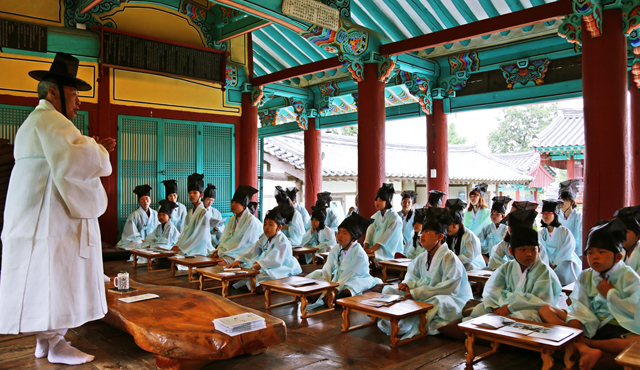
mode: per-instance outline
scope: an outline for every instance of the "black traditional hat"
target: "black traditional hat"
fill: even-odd
[[[169,215],[170,217],[174,209],[178,207],[176,203],[165,199],[163,199],[158,203],[160,204],[160,208],[158,209],[158,213],[163,213]]]
[[[462,222],[464,218],[463,214],[464,210],[467,205],[467,203],[457,198],[452,199],[448,199],[446,202],[446,207],[450,212],[454,223],[458,224]]]
[[[204,192],[204,174],[193,173],[193,174],[188,176],[187,181],[187,190],[190,191],[197,191],[201,193]]]
[[[634,206],[630,207],[625,207],[618,210],[614,213],[614,216],[621,220],[624,224],[627,229],[632,231],[637,234],[640,234],[640,206]]]
[[[300,190],[296,187],[290,187],[286,189],[286,191],[287,195],[291,201],[296,202],[297,200],[297,194],[299,191]]]
[[[368,219],[361,216],[359,214],[353,213],[348,217],[344,219],[338,228],[343,228],[347,230],[351,234],[354,239],[358,239],[366,233],[367,229],[375,220],[368,218]]]
[[[580,181],[576,179],[570,179],[560,183],[558,195],[558,198],[565,200],[575,200],[578,192],[578,186],[580,183]]]
[[[252,196],[258,192],[258,190],[250,186],[244,185],[240,185],[237,189],[233,196],[232,201],[242,205],[243,207],[247,207],[251,201]]]
[[[161,182],[165,185],[165,190],[166,196],[168,196],[173,193],[177,194],[178,192],[178,185],[176,180],[170,179],[172,180],[165,180]]]
[[[394,188],[392,183],[384,183],[378,190],[376,194],[376,199],[380,198],[382,200],[386,201],[386,208],[388,209],[392,207],[392,199],[395,192]]]
[[[538,206],[538,203],[534,202],[524,201],[514,201],[512,204],[512,210],[518,211],[523,210],[537,210]]]
[[[622,253],[623,249],[622,243],[627,240],[627,229],[624,224],[620,219],[616,218],[608,221],[599,221],[597,225],[591,229],[588,235],[586,243],[585,252],[592,247],[599,248],[611,251],[614,253]]]
[[[508,224],[511,228],[518,227],[522,226],[531,228],[538,214],[535,210],[513,210],[500,222],[504,224]]]
[[[286,190],[280,186],[276,186],[275,189],[274,195],[277,203],[279,204],[285,202],[283,203],[288,203],[289,199],[288,195]]]
[[[427,209],[425,208],[418,208],[420,209],[416,209],[414,215],[414,219],[413,223],[415,224],[417,223],[422,224],[425,222],[427,214]]]
[[[416,191],[410,190],[406,190],[401,192],[401,198],[403,201],[406,197],[407,198],[411,199],[412,203],[415,203],[418,193]]]
[[[492,198],[493,203],[492,206],[491,210],[493,211],[497,211],[499,213],[505,214],[506,212],[506,208],[509,202],[513,201],[510,197],[506,196],[497,196]]]
[[[150,196],[150,190],[152,190],[152,188],[147,184],[142,185],[136,186],[136,188],[132,191],[138,196],[138,200],[139,199],[144,196]]]
[[[484,183],[477,184],[477,185],[471,189],[470,193],[475,191],[479,193],[481,197],[483,197],[488,188],[488,184]]]
[[[430,192],[429,190],[428,203],[433,207],[441,207],[443,198],[446,194],[447,193],[437,190],[431,190]]]
[[[321,208],[311,207],[313,208],[311,216],[312,220],[314,217],[315,219],[324,223],[324,222],[326,218],[326,213],[325,208]]]
[[[510,235],[510,247],[515,248],[525,246],[538,246],[539,244],[537,231],[532,228],[532,227],[524,225],[519,225],[519,226],[511,228]],[[520,211],[523,212],[536,212],[534,211]]]
[[[279,225],[283,225],[287,223],[287,217],[290,213],[292,218],[293,214],[293,208],[287,203],[282,203],[272,209],[267,213],[265,217],[265,221],[269,219],[275,221]]]
[[[317,199],[322,199],[328,205],[331,203],[332,199],[331,192],[324,191],[326,192],[317,193]]]
[[[442,234],[447,235],[449,225],[454,222],[451,212],[448,209],[433,207],[426,209],[425,220],[422,227],[422,231],[427,231],[432,230],[438,234]]]
[[[79,66],[79,60],[71,55],[66,53],[58,52],[55,57],[48,71],[40,70],[30,71],[28,74],[37,81],[43,81],[43,80],[55,82],[62,86],[69,86],[74,87],[79,91],[88,91],[92,89],[91,85],[82,80],[77,78],[77,73]]]
[[[210,198],[215,199],[216,197],[216,189],[215,185],[208,183],[206,188],[204,191],[203,199],[204,198]]]
[[[248,207],[250,213],[253,214],[255,213],[258,207],[258,202],[249,202],[247,206],[247,209]]]
[[[322,199],[318,199],[315,204],[315,205],[311,207],[313,212],[314,211],[317,210],[321,210],[326,213],[326,210],[328,207],[327,203]]]

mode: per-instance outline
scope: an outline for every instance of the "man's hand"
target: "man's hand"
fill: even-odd
[[[220,257],[218,255],[218,251],[216,250],[217,251],[213,251],[211,255],[212,258],[216,258]]]
[[[403,283],[399,283],[401,284],[398,284],[398,290],[403,291],[410,292],[410,290],[407,284]]]
[[[503,316],[507,316],[512,313],[511,312],[508,307],[508,305],[506,305],[494,310],[493,313],[497,315]]]
[[[115,149],[116,145],[116,140],[110,137],[105,139],[99,140],[101,139],[97,136],[93,136],[94,140],[99,144],[103,146],[108,152],[112,152]]]
[[[261,266],[258,262],[254,262],[254,265],[253,263],[252,268],[255,270],[259,270],[257,271],[261,270]]]
[[[614,286],[608,281],[603,279],[599,284],[597,287],[597,289],[601,295],[605,298],[606,298],[609,290],[614,289]]]
[[[231,264],[226,266],[226,268],[237,268],[241,267],[241,262],[239,261],[235,261]]]

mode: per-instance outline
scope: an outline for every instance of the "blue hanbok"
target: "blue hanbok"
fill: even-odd
[[[491,270],[496,270],[500,266],[507,262],[514,260],[513,255],[509,252],[510,243],[503,240],[492,248],[490,255],[490,259],[488,267]],[[544,263],[548,265],[549,263],[548,258],[545,247],[539,247],[539,251],[538,258]]]
[[[403,282],[409,286],[411,297],[416,300],[433,304],[433,308],[426,313],[428,325],[428,334],[437,335],[439,328],[455,320],[462,318],[462,310],[467,301],[473,298],[473,296],[465,268],[455,254],[443,243],[435,252],[430,264],[428,263],[429,253],[425,251],[421,254],[409,265]],[[420,333],[419,322],[419,317],[415,315],[409,318],[400,320],[399,325],[399,334],[404,334],[401,339],[410,338]],[[406,292],[398,290],[396,286],[384,286],[383,294],[390,294],[405,295]],[[391,328],[388,320],[380,320],[377,325],[387,334],[391,334]]]
[[[511,317],[533,321],[542,322],[537,310],[546,304],[557,306],[562,287],[554,271],[539,259],[523,272],[518,261],[512,260],[500,266],[491,276],[484,287],[483,296],[483,301],[474,308],[469,318],[474,318],[491,312],[495,309],[508,305]]]
[[[210,213],[204,208],[198,207],[195,213],[190,216],[184,230],[180,235],[175,245],[179,247],[182,253],[186,255],[199,255],[206,256],[214,249],[211,243],[210,222]],[[192,213],[190,209],[189,214]]]
[[[311,227],[311,218],[308,212],[305,207],[303,207],[300,203],[296,203],[294,209],[299,212],[302,217],[305,230],[305,231],[310,229]]]
[[[404,215],[401,210],[397,212],[402,221],[402,228],[403,240],[402,244],[406,246],[409,241],[411,240],[414,233],[413,224],[415,215],[415,211],[411,210],[407,215]]]
[[[488,255],[494,246],[500,243],[504,238],[508,230],[508,226],[504,224],[500,224],[497,228],[493,222],[491,222],[484,226],[480,234],[477,235],[481,243],[481,250],[483,255]]]
[[[178,232],[183,232],[186,221],[187,210],[184,204],[176,202],[177,207],[173,209],[171,215],[171,221],[177,228]]]
[[[627,256],[626,254],[624,261],[629,266],[640,275],[640,252],[638,252],[640,242],[635,244],[635,246],[631,253],[630,252]]]
[[[420,238],[418,237],[413,236],[409,241],[407,244],[405,244],[404,250],[406,258],[412,259],[412,260],[416,258],[426,250],[422,247],[420,240]]]
[[[335,232],[337,233],[339,224],[343,221],[339,221],[337,216],[333,209],[329,208],[324,209],[326,210],[327,214],[325,218],[325,225],[330,228]]]
[[[459,258],[467,271],[486,268],[486,264],[481,253],[481,248],[479,238],[473,233],[465,227],[465,233],[461,236],[457,236],[462,238],[460,245]],[[450,247],[454,249],[454,246]]]
[[[291,222],[287,223],[288,230],[282,229],[282,233],[287,237],[293,246],[300,246],[302,242],[302,239],[305,233],[305,230],[302,215],[296,210],[294,210],[294,214],[292,218]]]
[[[179,238],[180,234],[175,225],[168,221],[165,225],[161,224],[150,234],[147,237],[142,245],[142,248],[150,247],[151,248],[158,248],[170,250],[175,244]]]
[[[300,274],[302,270],[297,259],[293,255],[291,244],[286,236],[282,232],[278,232],[270,241],[264,233],[256,243],[239,254],[236,260],[241,262],[243,268],[252,268],[253,264],[257,262],[261,267],[260,273],[256,277],[256,286],[260,285],[260,282],[287,277]],[[242,279],[233,286],[237,288],[242,286],[246,286],[250,289],[250,279]]]
[[[374,221],[368,228],[366,233],[365,242],[371,247],[377,244],[382,246],[375,251],[375,261],[388,260],[395,258],[395,253],[404,253],[404,248],[402,232],[402,221],[396,212],[387,209],[383,217],[381,211],[376,212],[372,217]]]
[[[211,206],[210,206],[208,210],[210,217],[210,229],[212,241],[212,245],[215,247],[220,243],[221,237],[224,231],[224,222],[225,220],[219,210]],[[214,228],[218,228],[217,232]]]
[[[583,249],[582,240],[582,215],[574,209],[573,209],[571,213],[568,218],[564,218],[564,212],[560,212],[561,216],[560,219],[560,223],[569,230],[572,234],[575,240],[576,245],[575,248],[575,252],[578,257],[582,257],[582,247]]]
[[[635,334],[640,336],[640,319],[637,315],[640,311],[638,307],[640,303],[640,276],[629,266],[620,261],[616,264],[606,273],[607,279],[614,287],[607,293],[607,297],[603,297],[596,288],[602,280],[601,275],[590,268],[582,272],[570,297],[572,303],[569,307],[566,322],[568,323],[572,320],[578,320],[582,325],[585,337],[591,338],[596,334],[597,330],[608,323],[617,324]]]
[[[192,205],[187,211],[187,212],[185,216],[185,226],[187,225],[197,212],[200,209],[204,209],[204,206],[202,202],[201,201],[195,209],[194,209]]]
[[[337,232],[337,226],[341,224],[345,217],[344,214],[344,209],[343,211],[342,207],[338,207],[336,203],[330,202],[329,207],[329,209],[333,212],[335,216],[336,230]]]
[[[463,221],[465,228],[471,230],[475,235],[479,235],[484,227],[491,222],[490,215],[492,211],[488,208],[478,208],[477,212],[469,211],[468,210],[464,212],[464,219]]]
[[[582,270],[582,264],[580,259],[575,253],[575,240],[567,228],[561,226],[553,229],[555,230],[550,234],[545,226],[538,231],[540,247],[545,249],[548,256],[548,262],[551,267],[555,266],[554,270],[563,286],[570,284],[576,281],[578,276]]]
[[[216,249],[219,257],[224,259],[229,264],[233,263],[237,257],[239,253],[252,246],[261,237],[263,230],[263,225],[255,216],[245,209],[242,213],[239,218],[234,214],[228,221],[222,234],[220,242]]]
[[[333,247],[337,245],[336,237],[334,232],[329,228],[325,226],[322,230],[315,230],[311,229],[306,232],[302,239],[301,246],[306,247],[314,247],[319,249],[316,255],[320,253],[329,252]],[[311,263],[314,257],[310,254],[305,254],[306,263]]]
[[[128,216],[123,229],[121,239],[116,246],[120,248],[128,250],[140,248],[143,241],[150,234],[154,231],[159,224],[157,212],[149,207],[149,215],[140,207]]]

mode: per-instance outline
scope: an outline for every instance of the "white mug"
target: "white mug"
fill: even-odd
[[[129,274],[127,273],[119,273],[117,277],[114,278],[114,282],[113,282],[115,287],[120,290],[128,290],[129,288]]]

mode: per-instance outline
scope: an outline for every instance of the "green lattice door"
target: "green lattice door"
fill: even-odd
[[[159,136],[161,140],[164,139],[164,168],[160,170],[162,175],[159,181],[166,179],[173,179],[177,181],[178,185],[178,200],[188,208],[190,207],[187,188],[187,177],[195,172],[202,173],[198,168],[198,152],[200,152],[198,144],[198,122],[190,122],[172,121],[166,120],[164,123],[164,135]],[[160,189],[159,197],[164,197],[164,186],[159,183],[157,188]]]
[[[260,220],[262,220],[263,210],[262,211],[263,201],[263,185],[264,163],[264,138],[259,136],[258,143],[258,149],[257,153],[258,155],[257,165],[258,181],[258,186],[259,194],[258,192],[259,211],[258,216]]]
[[[0,104],[0,138],[7,139],[13,144],[16,133],[18,129],[28,116],[34,109],[34,107],[7,105]],[[89,123],[87,111],[79,111],[77,117],[72,120],[74,124],[84,135],[88,135]]]
[[[202,154],[203,172],[205,175],[205,184],[210,183],[214,184],[217,188],[214,206],[227,218],[231,216],[230,203],[232,197],[235,190],[234,181],[234,172],[235,163],[234,146],[235,142],[234,137],[234,127],[231,125],[223,125],[211,123],[203,123],[202,130],[203,149]]]

